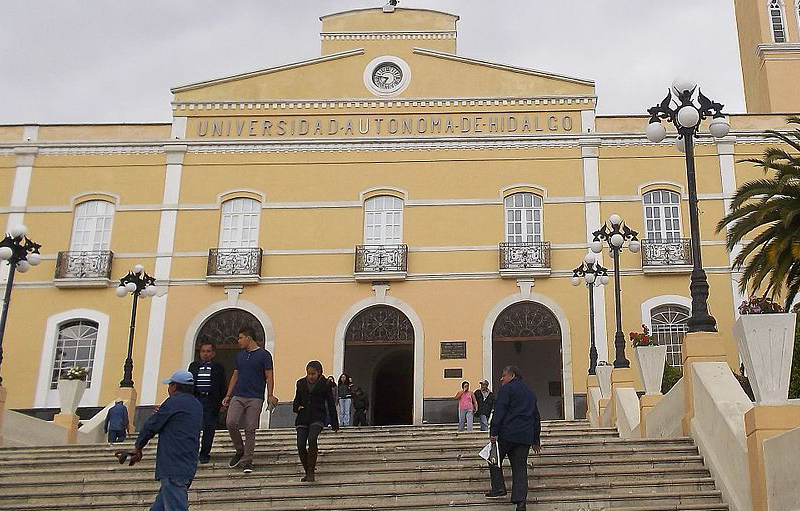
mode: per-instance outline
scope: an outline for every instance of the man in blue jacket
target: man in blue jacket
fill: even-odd
[[[203,421],[203,407],[194,395],[194,378],[189,371],[178,371],[162,383],[169,385],[168,390],[169,397],[162,404],[156,413],[147,420],[135,443],[136,450],[131,454],[131,466],[142,459],[142,448],[158,433],[159,439],[156,457],[155,479],[160,481],[162,487],[149,511],[188,511],[188,491],[197,470],[200,437]]]
[[[108,411],[104,425],[104,430],[108,435],[108,443],[111,444],[118,442],[122,442],[126,439],[129,422],[127,409],[124,405],[122,399],[118,399],[113,407]]]
[[[501,497],[507,494],[501,466],[503,459],[508,456],[512,471],[512,483],[511,502],[516,504],[516,511],[525,511],[528,490],[527,467],[527,458],[531,449],[538,454],[541,449],[540,445],[541,423],[535,395],[522,381],[519,369],[515,366],[507,366],[503,371],[500,379],[502,386],[497,395],[490,428],[490,441],[498,446],[499,458],[494,463],[490,463],[490,472],[492,488],[485,496],[490,497]]]

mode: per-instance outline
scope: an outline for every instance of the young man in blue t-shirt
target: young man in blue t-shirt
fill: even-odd
[[[266,390],[268,403],[274,407],[279,403],[273,392],[274,388],[273,361],[270,353],[255,342],[255,330],[251,327],[245,327],[239,330],[237,343],[244,350],[238,354],[235,361],[235,368],[229,384],[227,393],[221,405],[228,408],[226,424],[236,451],[229,463],[231,469],[241,464],[244,473],[252,473],[252,464],[255,445],[255,432],[258,427]],[[241,429],[245,431],[244,441],[242,440]]]

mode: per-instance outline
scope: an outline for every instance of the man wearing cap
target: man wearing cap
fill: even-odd
[[[475,398],[478,406],[477,413],[480,423],[480,431],[488,431],[489,427],[489,417],[494,407],[494,395],[489,389],[489,383],[486,379],[480,382],[480,389],[474,392]]]
[[[104,430],[108,435],[108,443],[111,444],[124,441],[127,435],[129,421],[127,409],[124,405],[122,399],[117,399],[114,406],[108,410],[104,424]]]
[[[142,450],[157,433],[159,437],[156,458],[155,479],[160,481],[162,487],[149,511],[188,511],[188,491],[197,470],[199,445],[203,419],[203,407],[194,395],[194,378],[189,371],[178,371],[162,383],[168,384],[168,398],[162,403],[157,412],[146,421],[135,443],[136,450],[131,454],[131,466],[142,459]]]

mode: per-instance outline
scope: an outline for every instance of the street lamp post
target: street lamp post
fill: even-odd
[[[677,147],[685,154],[689,200],[689,209],[693,263],[690,287],[692,302],[691,316],[688,320],[688,332],[717,332],[716,321],[708,310],[709,285],[702,264],[700,245],[701,241],[700,234],[694,153],[694,138],[698,136],[700,123],[710,116],[709,131],[714,138],[726,137],[730,130],[730,125],[722,111],[724,105],[712,101],[702,94],[695,83],[687,80],[675,80],[665,99],[659,104],[647,110],[651,117],[645,132],[649,140],[657,143],[663,141],[667,132],[661,122],[662,118],[673,124],[678,131]],[[695,91],[697,91],[697,102],[700,106],[695,106]]]
[[[123,378],[120,382],[120,387],[125,388],[132,388],[134,384],[132,377],[133,364],[132,355],[135,327],[135,323],[138,300],[139,297],[155,296],[157,291],[155,285],[155,278],[150,276],[144,271],[143,266],[137,264],[126,276],[120,279],[120,283],[116,291],[116,295],[121,298],[128,294],[133,295],[132,306],[132,310],[130,324],[127,357],[124,364],[124,371]]]
[[[16,271],[23,273],[27,272],[31,266],[37,266],[41,261],[39,250],[42,246],[26,237],[27,231],[25,226],[20,224],[13,228],[0,243],[0,259],[9,262],[9,273],[6,285],[2,309],[0,316],[0,364],[2,364],[3,356],[3,341],[12,287]],[[2,379],[0,375],[0,386],[2,386]]]
[[[625,354],[625,339],[622,330],[620,284],[620,276],[619,257],[625,242],[629,241],[628,247],[631,252],[636,253],[640,251],[640,243],[637,237],[639,233],[626,226],[618,214],[613,214],[609,219],[608,223],[604,223],[602,227],[593,233],[593,240],[590,245],[591,251],[598,255],[602,250],[604,241],[608,244],[614,263],[615,301],[616,327],[614,344],[616,353],[613,368],[630,368],[630,363]]]
[[[604,285],[608,283],[609,279],[607,269],[598,263],[594,254],[588,254],[578,267],[573,270],[573,276],[571,280],[572,285],[579,286],[582,277],[588,290],[589,302],[590,336],[589,366],[588,375],[595,375],[598,358],[595,337],[595,320],[593,291],[595,286]]]

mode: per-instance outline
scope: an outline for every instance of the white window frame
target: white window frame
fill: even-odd
[[[95,322],[98,326],[91,383],[87,388],[78,406],[104,406],[109,403],[99,403],[102,384],[106,350],[109,328],[109,316],[101,312],[89,309],[74,309],[49,316],[47,322],[42,347],[34,404],[35,408],[51,408],[59,406],[58,391],[50,389],[51,378],[55,359],[55,350],[61,325],[74,320],[83,319]]]
[[[664,241],[672,241],[682,239],[683,235],[682,217],[681,213],[682,201],[681,194],[673,190],[665,189],[653,189],[642,194],[643,216],[643,223],[645,234],[644,239]],[[652,202],[652,198],[658,193],[660,202],[664,192],[668,193],[671,198],[676,197],[678,202],[671,202],[667,203],[661,202],[656,203]],[[648,208],[654,209],[658,210],[659,217],[648,218]],[[676,220],[678,224],[678,228],[666,229],[667,222],[675,222]],[[656,222],[660,222],[660,228],[656,229],[648,224],[649,221]],[[668,209],[673,210],[674,208],[675,217],[667,217]],[[648,197],[651,197],[651,202],[647,203]]]
[[[785,14],[785,6],[782,0],[768,0],[767,5],[767,10],[769,27],[773,42],[780,43],[788,42],[786,17]],[[781,24],[780,29],[783,35],[783,41],[777,41],[775,27],[773,21],[773,9],[777,9],[780,15],[780,22]]]
[[[378,246],[383,245],[403,245],[404,200],[392,195],[376,195],[364,201],[364,245]],[[394,232],[388,237],[386,231],[390,226]],[[380,228],[380,235],[375,234],[376,228]]]
[[[236,197],[224,201],[221,206],[219,238],[218,248],[224,249],[245,248],[257,248],[259,243],[260,217],[262,206],[261,201],[248,197]]]
[[[76,204],[73,215],[73,224],[70,245],[70,251],[77,252],[96,252],[109,250],[115,210],[114,204],[104,200],[89,200]],[[87,211],[93,207],[95,211],[91,214]],[[102,207],[104,211],[100,213],[96,212]]]
[[[506,243],[517,243],[540,242],[544,241],[543,197],[535,193],[529,192],[518,192],[505,196],[503,201],[504,209],[504,233]],[[531,205],[526,207],[525,203],[525,197],[531,197]],[[521,199],[522,205],[516,205],[518,196]],[[508,232],[513,224],[515,233]],[[514,214],[514,220],[509,218],[509,212]],[[517,223],[519,224],[520,232],[516,232]],[[526,239],[519,240],[515,237],[521,237]],[[509,207],[509,201],[514,203]],[[527,239],[530,235],[534,239]],[[529,226],[531,232],[527,232]]]

